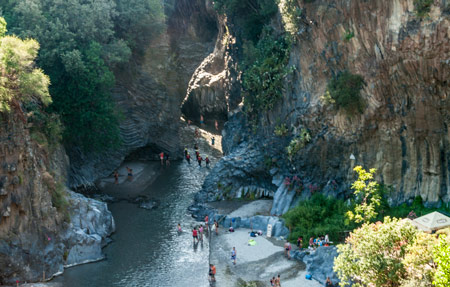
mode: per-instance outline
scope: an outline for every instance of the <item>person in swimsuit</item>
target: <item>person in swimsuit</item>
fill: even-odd
[[[118,181],[119,175],[117,170],[115,170],[114,173],[114,180],[115,178],[114,184],[118,184]]]
[[[292,247],[291,246],[290,242],[286,241],[285,246],[284,244],[285,250],[285,254],[290,261],[291,256],[290,255],[290,251]]]
[[[161,165],[164,165],[164,152],[162,152],[158,155],[160,156]]]
[[[197,244],[199,240],[198,239],[198,232],[196,228],[197,227],[194,227],[193,232],[193,242],[195,245],[195,240],[197,240]]]
[[[200,124],[203,125],[204,123],[204,119],[203,115],[200,115]]]
[[[232,250],[231,259],[233,260],[233,264],[236,265],[236,251],[234,246]]]
[[[215,120],[215,128],[218,132],[219,128],[219,125],[217,120]]]
[[[281,287],[281,281],[279,273],[278,276],[276,279],[275,286],[277,287]]]
[[[132,169],[128,167],[126,167],[128,174],[128,180],[131,181],[132,181],[133,177]]]
[[[182,229],[180,223],[178,223],[177,228],[177,232],[180,233],[182,232]]]
[[[214,219],[214,224],[216,235],[218,235],[218,230],[219,226],[217,221],[215,220]]]
[[[204,228],[203,230],[203,225],[200,225],[199,230],[200,236],[200,240],[203,241],[203,234]]]

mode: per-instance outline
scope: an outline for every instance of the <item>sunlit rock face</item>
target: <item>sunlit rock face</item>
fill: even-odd
[[[127,65],[115,71],[116,79],[116,85],[113,91],[113,97],[118,109],[123,113],[123,120],[120,126],[123,143],[122,148],[116,151],[92,155],[85,155],[75,149],[69,151],[71,162],[70,184],[74,187],[90,185],[99,177],[109,175],[127,155],[142,147],[148,147],[149,153],[170,152],[173,159],[182,154],[182,150],[179,142],[179,128],[181,113],[180,106],[186,94],[191,77],[203,61],[214,49],[218,31],[217,16],[210,1],[204,0],[175,0],[166,11],[166,28],[160,35],[153,37],[144,49],[143,54],[135,54]]]
[[[223,163],[217,165],[218,175],[213,171],[205,181],[204,190],[212,198],[221,193],[216,185],[232,186],[232,194],[238,194],[239,186],[254,185],[257,180],[262,188],[268,188],[273,175],[299,175],[305,187],[299,198],[316,189],[330,195],[343,197],[350,192],[349,185],[355,178],[352,168],[358,164],[368,168],[377,168],[377,177],[390,191],[391,204],[402,203],[420,195],[429,205],[439,205],[441,200],[447,203],[450,199],[450,137],[448,127],[450,119],[450,80],[449,7],[447,1],[436,1],[428,17],[422,19],[415,15],[413,0],[333,1],[317,0],[308,4],[302,4],[304,9],[303,20],[290,55],[290,64],[296,67],[294,75],[288,79],[283,98],[273,110],[264,114],[256,134],[252,134],[245,125],[245,116],[240,116],[233,110],[224,132],[224,151],[228,154]],[[367,106],[362,114],[348,115],[322,103],[320,99],[325,93],[328,81],[344,69],[362,76],[366,84],[361,94]],[[282,138],[273,135],[274,127],[284,122],[292,133],[306,127],[312,139],[291,162],[287,158],[285,149],[292,137]],[[253,157],[251,163],[241,155],[254,155],[254,148],[264,156]],[[345,39],[350,30],[355,36]],[[270,188],[274,193],[278,187],[274,185]],[[353,153],[355,160],[349,159]],[[275,166],[276,170],[268,171]],[[282,29],[281,24],[276,29]]]

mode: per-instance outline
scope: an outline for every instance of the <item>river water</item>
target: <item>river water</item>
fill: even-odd
[[[113,242],[104,249],[107,259],[100,262],[88,264],[66,269],[63,275],[53,280],[66,287],[109,286],[150,286],[154,287],[199,286],[209,286],[208,279],[209,248],[207,237],[202,244],[193,245],[191,230],[193,226],[198,224],[187,211],[187,207],[192,203],[194,195],[200,188],[207,170],[194,164],[188,165],[184,162],[173,162],[171,166],[163,169],[154,183],[144,190],[143,193],[162,202],[157,209],[151,210],[140,209],[137,205],[126,202],[111,203],[109,207],[116,221],[116,233],[112,236]],[[179,235],[176,230],[177,223],[181,223],[184,232]]]

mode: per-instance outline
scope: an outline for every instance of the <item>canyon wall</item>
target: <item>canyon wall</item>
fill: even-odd
[[[3,113],[0,128],[0,159],[1,163],[0,172],[0,284],[15,284],[15,280],[32,282],[51,277],[55,274],[63,271],[65,265],[73,265],[103,259],[102,248],[107,242],[107,238],[114,230],[114,221],[105,203],[90,199],[68,190],[65,186],[69,165],[68,158],[63,148],[58,144],[48,145],[43,134],[36,130],[32,131],[26,117],[18,107],[11,113]]]
[[[162,151],[170,153],[172,158],[179,158],[182,154],[182,148],[179,142],[179,129],[181,113],[180,107],[192,76],[201,63],[214,49],[218,29],[217,24],[217,17],[210,1],[204,0],[174,0],[167,1],[166,16],[166,25],[164,31],[150,40],[146,47],[139,47],[145,51],[141,54],[134,53],[129,63],[115,71],[116,85],[113,91],[113,97],[118,110],[122,112],[123,116],[120,126],[123,143],[122,147],[115,151],[109,151],[102,154],[86,155],[79,150],[73,149],[69,151],[71,162],[70,185],[75,187],[92,185],[96,179],[109,175],[130,154],[141,149],[140,154],[146,154],[149,159],[157,159],[157,155]]]
[[[298,175],[304,187],[301,194],[293,194],[287,205],[294,204],[298,199],[318,190],[326,194],[345,198],[350,192],[349,185],[356,178],[352,168],[357,165],[367,168],[377,168],[377,179],[386,186],[392,204],[405,202],[419,196],[430,205],[439,205],[450,200],[450,136],[448,128],[450,114],[450,47],[449,4],[447,0],[435,1],[428,17],[421,18],[416,15],[413,0],[333,1],[317,0],[310,3],[297,2],[302,11],[300,24],[291,51],[289,65],[295,66],[295,72],[286,81],[283,97],[273,109],[263,114],[254,133],[240,110],[229,110],[229,121],[225,127],[223,144],[226,155],[205,181],[203,193],[198,196],[198,200],[212,200],[228,196],[237,197],[251,193],[261,196],[278,190],[285,176]],[[362,114],[349,115],[324,103],[321,98],[326,92],[327,84],[331,78],[344,70],[364,77],[365,85],[361,94],[366,106]],[[303,127],[311,134],[311,141],[290,161],[287,157],[285,148]],[[288,135],[280,137],[274,135],[275,126],[285,123],[289,131]],[[278,30],[283,29],[280,14],[271,23]],[[239,44],[228,46],[227,52],[231,53]]]

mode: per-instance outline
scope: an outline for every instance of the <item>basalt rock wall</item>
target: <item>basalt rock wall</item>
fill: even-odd
[[[262,116],[256,135],[250,132],[244,116],[239,116],[240,111],[234,111],[224,131],[223,148],[228,154],[205,181],[203,199],[223,198],[224,186],[229,186],[226,193],[238,196],[241,186],[254,185],[254,179],[259,178],[260,187],[276,191],[277,185],[269,185],[273,176],[298,176],[304,185],[301,195],[317,190],[336,196],[345,196],[355,176],[352,170],[354,166],[361,165],[366,168],[377,168],[377,177],[390,191],[391,204],[396,204],[407,201],[419,196],[431,206],[450,201],[450,136],[449,132],[450,110],[450,51],[449,4],[447,0],[435,1],[428,16],[423,18],[417,16],[412,0],[334,1],[317,0],[310,3],[297,2],[303,14],[291,52],[289,65],[295,66],[296,71],[285,83],[286,89],[283,98],[273,109]],[[325,93],[329,80],[344,70],[361,75],[366,83],[361,93],[365,106],[363,113],[349,114],[324,103],[321,98]],[[285,147],[302,128],[307,129],[312,139],[290,162],[287,158]],[[274,136],[274,128],[281,123],[288,127],[289,133],[284,137]],[[258,152],[262,155],[248,160],[245,155],[252,155]]]
[[[217,16],[209,0],[171,0],[166,2],[166,23],[164,31],[158,35],[152,37],[145,47],[140,47],[143,53],[135,53],[128,64],[115,71],[116,85],[113,91],[113,97],[118,109],[123,113],[123,120],[120,125],[123,144],[119,150],[87,155],[76,149],[71,149],[69,153],[71,160],[70,185],[75,187],[92,185],[97,178],[109,175],[113,170],[119,166],[126,156],[141,148],[148,147],[148,154],[158,155],[161,151],[170,153],[172,158],[176,158],[182,155],[182,149],[179,142],[179,132],[181,112],[180,106],[184,98],[193,74],[207,56],[214,50],[218,28],[217,23]]]

